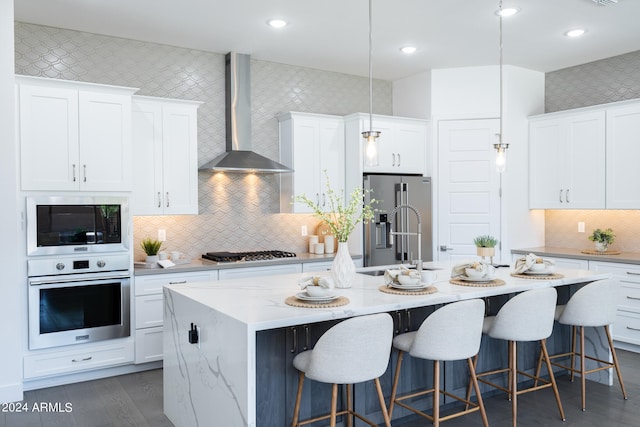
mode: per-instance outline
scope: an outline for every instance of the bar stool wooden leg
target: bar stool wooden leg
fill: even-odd
[[[397,364],[395,372],[394,377],[390,402],[388,412],[390,418],[392,417],[393,409],[394,409],[395,401],[399,379],[404,353],[402,350],[399,350]]]
[[[570,378],[571,382],[574,382],[574,378],[576,370],[575,369],[576,344],[576,326],[572,326],[571,328],[572,332],[571,355],[570,354],[571,362],[571,368],[570,373],[571,371]]]
[[[440,362],[436,360],[437,361],[433,361],[433,373],[434,379],[433,390],[433,427],[439,427],[440,423],[439,409],[440,403]]]
[[[305,375],[303,372],[299,372],[298,387],[295,404],[293,417],[293,421],[292,426],[294,427],[298,427],[299,415],[300,406],[302,393],[304,382]]]
[[[555,375],[554,375],[552,366],[547,349],[546,344],[546,338],[541,341],[541,350],[543,353],[547,368],[549,372],[550,379],[559,411],[562,421],[566,420],[561,401],[559,393],[555,379]]]
[[[331,406],[330,423],[330,427],[336,427],[337,402],[338,388],[338,384],[332,384],[332,397]]]
[[[476,374],[475,365],[474,361],[470,358],[467,359],[470,372],[470,384],[472,384],[475,390],[477,397],[479,408],[481,414],[484,427],[489,427],[489,425],[484,406]],[[468,391],[466,400],[469,401],[470,399],[470,391]],[[467,410],[469,405],[467,403]]]
[[[478,359],[478,354],[477,354],[472,358],[474,359],[469,359],[471,362],[473,367],[472,371],[474,376],[476,376],[477,381],[476,370]],[[470,402],[472,387],[473,385],[471,381],[470,381],[467,387],[466,400]],[[465,410],[469,409],[470,405],[467,403],[465,406]],[[479,394],[479,389],[476,388],[476,393]]]
[[[390,420],[390,416],[388,412],[387,413],[386,405],[379,378],[376,378],[374,381],[378,395],[382,412],[386,427],[391,427]]]
[[[627,395],[626,391],[622,377],[620,367],[618,360],[616,351],[614,347],[610,331],[609,325],[605,325],[605,330],[614,363],[614,364],[623,395],[623,399],[627,400]]]
[[[580,362],[581,384],[581,399],[582,411],[586,411],[586,375],[585,356],[584,333],[584,327],[580,325]]]
[[[508,345],[509,347],[509,379],[510,385],[508,387],[510,391],[509,395],[512,403],[512,426],[516,427],[517,423],[517,346],[515,341],[509,341]]]
[[[347,418],[347,427],[352,427],[353,425],[353,417],[354,419],[353,412],[353,386],[350,384],[346,384],[347,402],[347,408],[349,412]]]

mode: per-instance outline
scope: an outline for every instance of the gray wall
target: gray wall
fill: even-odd
[[[632,99],[640,98],[640,51],[637,51],[552,72],[546,73],[545,90],[545,112],[551,112]]]
[[[224,55],[157,44],[22,23],[15,23],[15,72],[19,74],[136,87],[141,88],[137,94],[203,101],[199,111],[198,144],[199,165],[225,151],[224,96]],[[221,175],[199,172],[199,216],[135,217],[134,222],[134,236],[137,260],[142,258],[142,252],[137,249],[139,240],[147,236],[156,236],[159,228],[167,229],[166,249],[183,251],[190,257],[198,258],[202,252],[213,250],[237,250],[278,249],[304,252],[307,239],[300,236],[300,225],[305,224],[312,228],[319,222],[310,215],[279,214],[279,184],[277,175],[256,176],[233,174]],[[255,151],[274,159],[279,157],[277,113],[284,111],[299,111],[341,115],[368,111],[368,78],[268,62],[252,60],[252,121]],[[392,114],[392,82],[374,81],[374,113]]]

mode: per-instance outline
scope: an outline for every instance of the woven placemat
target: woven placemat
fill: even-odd
[[[559,279],[564,278],[564,275],[558,273],[554,273],[547,275],[529,275],[523,274],[511,273],[512,278],[513,277],[527,279],[547,280],[550,279]]]
[[[286,298],[285,303],[290,306],[306,308],[329,308],[342,306],[347,305],[350,301],[347,297],[341,296],[334,300],[328,302],[318,303],[304,301],[299,299],[294,296],[290,296]]]
[[[601,252],[593,250],[582,250],[581,253],[593,255],[617,255],[621,254],[621,251],[612,251],[608,250],[604,252]]]
[[[378,289],[382,292],[390,294],[401,295],[426,295],[431,294],[437,292],[437,288],[433,286],[428,286],[424,288],[413,290],[403,290],[395,288],[389,287],[386,285],[381,285]]]
[[[493,287],[505,285],[505,281],[498,279],[494,279],[488,282],[481,282],[467,281],[453,278],[449,280],[449,283],[456,285],[462,286],[477,287]]]

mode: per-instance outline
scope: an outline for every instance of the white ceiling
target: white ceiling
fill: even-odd
[[[256,59],[364,76],[368,75],[368,0],[44,0],[15,0],[15,20],[19,21],[221,53],[232,51],[250,54]],[[429,69],[497,64],[499,60],[498,40],[499,22],[494,12],[498,9],[498,0],[373,0],[373,74],[376,79],[397,80]],[[590,0],[505,0],[503,6],[519,6],[522,12],[511,18],[504,19],[504,63],[547,72],[633,51],[640,50],[640,0],[619,0],[618,4],[602,6]],[[291,22],[284,30],[274,30],[266,25],[267,19],[279,17]],[[588,31],[581,39],[570,39],[562,33],[578,26],[586,27]],[[409,43],[420,49],[412,56],[403,55],[398,49]]]

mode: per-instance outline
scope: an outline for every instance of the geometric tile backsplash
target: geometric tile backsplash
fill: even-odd
[[[552,112],[613,102],[640,98],[640,50],[605,59],[546,73],[545,78],[545,112]]]
[[[200,166],[225,151],[224,54],[207,52],[120,38],[17,22],[15,26],[15,70],[18,74],[141,88],[136,94],[199,101],[203,102],[198,112],[198,157]],[[199,215],[134,217],[134,243],[136,260],[143,258],[138,242],[146,236],[156,237],[158,229],[167,229],[166,249],[183,251],[189,258],[197,258],[205,251],[278,249],[299,252],[307,252],[307,239],[300,236],[301,225],[307,225],[311,233],[319,222],[312,215],[279,214],[279,175],[213,174],[209,172],[199,172]],[[251,87],[253,150],[276,161],[279,156],[278,127],[276,116],[279,112],[294,111],[341,115],[369,111],[368,78],[251,59]],[[391,115],[392,111],[392,82],[374,80],[374,113]]]

